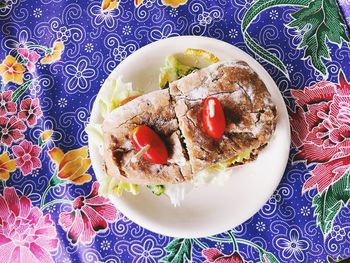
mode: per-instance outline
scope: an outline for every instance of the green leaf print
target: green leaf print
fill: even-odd
[[[286,26],[305,32],[302,36],[302,40],[297,49],[304,49],[304,59],[310,58],[313,66],[324,75],[327,75],[327,70],[323,60],[330,60],[329,48],[327,44],[328,41],[336,44],[341,45],[343,41],[349,44],[350,41],[346,33],[346,25],[336,1],[337,0],[257,0],[247,11],[244,16],[241,27],[247,47],[253,51],[257,55],[280,70],[288,77],[288,73],[283,62],[273,54],[257,43],[248,33],[248,27],[260,13],[272,7],[293,6],[301,6],[300,10],[292,14],[292,21]]]
[[[245,33],[247,34],[244,34],[244,38],[247,45],[254,53],[258,55],[266,61],[273,65],[281,71],[288,77],[289,77],[288,71],[282,61],[273,54],[262,47],[255,41],[251,38],[249,34]]]
[[[161,262],[166,263],[170,262],[173,263],[181,263],[185,262],[185,260],[191,261],[192,259],[192,240],[190,239],[175,239],[169,243],[165,249],[168,253],[164,258],[162,258]]]
[[[34,80],[29,80],[19,86],[13,93],[12,97],[12,101],[14,102],[18,102],[17,101],[26,91],[31,85],[33,81]]]
[[[258,0],[249,8],[245,14],[241,25],[244,38],[248,48],[252,50],[256,54],[269,63],[273,65],[281,71],[288,77],[288,72],[283,62],[272,53],[268,51],[263,47],[262,47],[253,39],[251,37],[247,31],[249,26],[258,15],[263,11],[272,7],[281,6],[288,6],[292,5],[301,6],[306,6],[311,0]]]
[[[271,253],[264,250],[259,249],[259,255],[261,263],[279,263],[278,259]]]
[[[257,0],[247,11],[244,16],[242,22],[242,31],[245,32],[249,26],[258,15],[263,11],[273,7],[277,7],[290,6],[292,5],[297,6],[307,6],[310,2],[312,0]]]
[[[292,15],[293,20],[287,25],[290,27],[295,28],[300,31],[302,30],[306,30],[298,47],[300,49],[305,49],[304,58],[311,58],[311,61],[314,67],[324,75],[328,74],[323,59],[330,60],[329,48],[327,44],[327,41],[341,45],[342,41],[349,42],[349,38],[346,34],[346,26],[337,4],[335,0],[316,0],[311,2],[308,6],[303,8]]]
[[[328,235],[332,228],[334,219],[337,215],[342,207],[346,206],[349,201],[350,197],[350,172],[347,172],[343,177],[321,193],[316,195],[313,199],[313,204],[316,208],[314,213],[317,220],[317,224],[321,229],[325,237]]]

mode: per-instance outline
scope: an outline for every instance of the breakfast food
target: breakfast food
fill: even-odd
[[[174,81],[162,81],[170,88],[154,91],[134,98],[128,102],[116,108],[107,116],[102,125],[104,149],[105,172],[110,176],[116,178],[123,183],[154,186],[179,184],[185,182],[191,182],[200,172],[210,169],[225,169],[254,159],[262,148],[266,146],[273,134],[276,124],[276,109],[264,84],[257,75],[244,61],[226,61],[217,63],[203,69],[198,70],[186,69],[190,74]],[[160,148],[157,154],[157,144]]]

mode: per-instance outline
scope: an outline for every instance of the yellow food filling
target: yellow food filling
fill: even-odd
[[[212,166],[206,169],[206,170],[210,172],[210,171],[219,170],[223,170],[232,166],[237,163],[243,162],[245,160],[249,160],[251,156],[252,151],[253,150],[249,149],[236,156],[230,158],[222,162],[215,164]]]

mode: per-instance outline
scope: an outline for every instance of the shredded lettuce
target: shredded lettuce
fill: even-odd
[[[168,87],[170,82],[177,80],[189,74],[199,68],[189,66],[182,64],[177,60],[175,56],[168,56],[165,61],[165,65],[164,67],[160,69],[159,82],[160,87],[161,89],[166,88]]]
[[[85,129],[85,132],[92,138],[94,143],[98,146],[100,155],[103,155],[104,149],[103,144],[102,125],[100,124],[89,122],[91,123],[88,123]]]
[[[165,185],[165,195],[167,195],[174,206],[175,207],[180,206],[180,204],[184,201],[186,193],[190,192],[193,189],[194,185],[190,182],[186,183],[174,184]]]
[[[105,175],[103,179],[104,180],[99,180],[100,184],[99,191],[100,196],[108,197],[111,195],[115,195],[119,197],[122,196],[122,195],[124,191],[129,192],[135,195],[139,194],[139,189],[138,185],[124,182],[116,178],[111,176]]]
[[[213,183],[214,184],[223,185],[230,177],[231,175],[228,171],[230,170],[228,168],[232,167],[233,165],[244,161],[250,159],[250,158],[252,151],[250,150],[246,150],[240,154],[225,161],[216,164],[204,170],[197,173],[194,177],[194,183],[197,187],[197,185],[209,184]]]
[[[103,137],[102,128],[102,123],[109,113],[119,106],[120,106],[123,101],[131,97],[140,95],[140,92],[132,88],[132,83],[128,82],[128,83],[123,82],[121,77],[117,78],[119,79],[109,78],[107,79],[105,84],[101,89],[99,97],[97,97],[99,109],[102,117],[102,121],[98,123],[91,122],[86,126],[85,130],[94,143],[98,146],[100,154],[103,155],[104,149]],[[108,175],[106,175],[101,179],[99,180],[100,186],[99,190],[100,194],[104,196],[113,195],[121,196],[124,191],[129,192],[133,194],[138,194],[139,190],[138,185],[124,182],[118,179]]]
[[[140,92],[134,89],[131,82],[126,82],[128,83],[123,82],[121,77],[117,78],[119,79],[109,78],[107,79],[103,89],[101,89],[100,96],[98,103],[102,117],[105,119],[110,112],[119,106],[121,102],[130,97],[140,95]]]

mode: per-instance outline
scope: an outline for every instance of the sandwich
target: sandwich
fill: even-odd
[[[242,61],[228,61],[218,62],[201,69],[183,65],[171,56],[165,69],[161,70],[160,83],[161,89],[145,94],[140,93],[132,94],[133,90],[129,86],[129,93],[118,106],[106,114],[100,129],[104,167],[106,179],[102,184],[102,192],[112,194],[117,188],[119,195],[123,189],[136,194],[139,187],[147,186],[156,195],[164,194],[169,196],[174,205],[178,205],[184,197],[184,185],[187,188],[197,186],[201,183],[215,181],[223,171],[232,171],[233,167],[255,160],[262,149],[267,145],[275,130],[277,115],[276,108],[264,83],[248,64]],[[119,78],[119,86],[123,85]],[[175,65],[176,69],[168,65]]]

